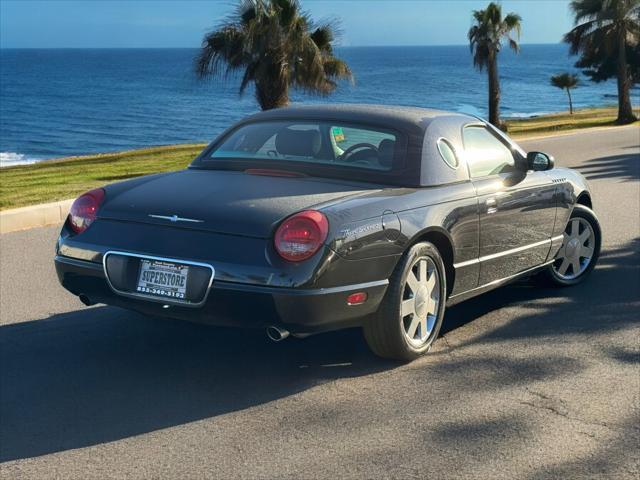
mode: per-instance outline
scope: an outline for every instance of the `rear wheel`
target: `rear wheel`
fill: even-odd
[[[387,292],[376,316],[365,324],[363,328],[366,341],[373,352],[382,357],[406,361],[414,360],[428,351],[438,335],[444,315],[446,298],[446,286],[445,269],[441,256],[433,244],[426,242],[415,245],[404,255],[391,278]]]
[[[599,223],[594,213],[588,208],[581,205],[576,205],[565,229],[562,247],[557,253],[554,261],[543,274],[545,279],[558,286],[567,286],[574,285],[585,279],[594,268],[599,257],[601,245],[601,231]]]

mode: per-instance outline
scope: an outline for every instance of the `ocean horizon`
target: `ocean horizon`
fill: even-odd
[[[242,98],[238,94],[239,77],[232,77],[224,81],[198,82],[193,72],[193,59],[198,49],[167,48],[157,49],[101,49],[0,49],[0,166],[27,164],[61,157],[102,153],[169,144],[209,142],[232,123],[258,109],[250,88]],[[327,97],[319,97],[292,90],[291,103],[375,103],[437,108],[485,116],[487,111],[487,73],[474,70],[468,45],[451,46],[377,47],[339,47],[336,54],[348,62],[354,73],[355,83],[342,82],[335,93]],[[578,73],[566,44],[523,45],[520,56],[503,49],[499,65],[502,88],[501,114],[504,118],[527,117],[568,110],[567,93],[550,85],[550,76],[565,71]],[[581,85],[573,92],[574,108],[582,108],[617,104],[616,81],[593,83],[581,75]]]

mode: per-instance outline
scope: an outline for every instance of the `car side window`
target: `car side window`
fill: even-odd
[[[515,170],[515,162],[513,154],[510,149],[483,126],[471,126],[465,128],[463,134],[465,153],[465,158],[469,167],[471,177],[476,178],[503,173],[510,172]]]

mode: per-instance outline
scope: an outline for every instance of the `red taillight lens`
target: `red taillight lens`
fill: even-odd
[[[85,193],[76,199],[72,205],[68,217],[68,223],[71,229],[76,233],[81,233],[87,229],[96,218],[98,210],[105,196],[105,191],[100,188]]]
[[[362,304],[367,301],[368,295],[366,292],[358,292],[352,294],[347,297],[347,304],[350,305],[358,305]]]
[[[280,256],[286,260],[296,262],[307,259],[314,255],[320,248],[326,239],[328,232],[328,222],[326,217],[322,212],[311,210],[298,213],[287,219],[280,226],[276,232],[274,241],[275,247]]]

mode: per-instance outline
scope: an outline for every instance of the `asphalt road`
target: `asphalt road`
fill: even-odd
[[[272,344],[261,334],[218,329],[143,316],[104,306],[87,308],[57,285],[52,263],[56,227],[0,236],[0,454],[2,478],[426,478],[639,478],[640,462],[640,130],[629,128],[522,142],[527,149],[540,149],[556,155],[558,165],[576,167],[590,179],[604,232],[604,251],[598,267],[585,284],[567,289],[544,289],[525,282],[498,290],[448,310],[443,334],[430,355],[407,366],[380,360],[369,353],[358,331],[341,332]]]

